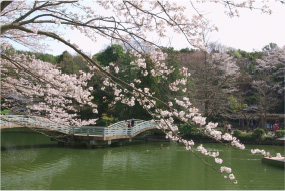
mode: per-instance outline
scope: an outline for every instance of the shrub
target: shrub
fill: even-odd
[[[104,119],[99,119],[96,123],[97,126],[108,126],[108,121]]]
[[[221,134],[225,134],[225,130],[223,129],[216,129],[221,132],[223,133]]]
[[[242,133],[242,131],[237,129],[238,130],[234,130],[233,134],[235,137],[239,137]]]
[[[274,134],[270,133],[266,134],[264,136],[265,139],[274,139]]]
[[[194,122],[192,122],[188,124],[183,124],[179,126],[179,131],[182,135],[183,136],[194,139],[210,139],[205,135],[203,134],[204,128],[198,128]]]
[[[242,132],[236,137],[242,142],[252,142],[252,133],[248,133]]]
[[[5,110],[0,111],[0,114],[3,115],[9,114],[11,111],[12,110],[3,109]]]
[[[277,138],[284,137],[285,135],[285,130],[277,130],[276,132],[276,136]]]
[[[270,144],[274,143],[274,134],[270,133],[266,134],[265,134],[262,139],[263,143]]]
[[[256,129],[255,129],[252,134],[252,137],[256,139],[261,139],[264,134],[265,136],[265,131],[262,129],[258,129],[260,128]]]
[[[196,130],[195,129],[195,124],[190,122],[189,124],[191,125],[186,124],[186,123],[179,126],[179,132],[184,135],[189,135],[193,134]]]

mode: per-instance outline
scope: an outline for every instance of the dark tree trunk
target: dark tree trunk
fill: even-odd
[[[244,129],[244,119],[241,119],[241,128],[243,132]]]
[[[246,131],[249,132],[249,123],[250,123],[248,119],[246,119]]]

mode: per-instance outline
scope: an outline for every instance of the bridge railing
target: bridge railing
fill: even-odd
[[[21,115],[1,115],[1,117],[0,119],[4,119],[2,120],[0,120],[1,123],[0,124],[8,127],[12,125],[13,124],[15,124],[23,126],[31,126],[47,128],[58,130],[68,133],[70,131],[70,127],[56,124],[52,123],[46,122],[41,121],[40,119],[42,119],[41,117],[37,117],[33,118],[34,117],[29,117]],[[6,120],[8,121],[5,121]]]
[[[133,135],[143,130],[149,128],[154,127],[158,124],[157,123],[159,124],[160,122],[158,119],[156,122],[152,121],[145,121],[133,127],[135,128],[132,128],[132,135]]]
[[[149,128],[154,127],[158,124],[152,121],[146,121],[138,119],[134,119],[134,127],[128,128],[128,126],[126,122],[125,121],[121,121],[113,124],[107,127],[90,126],[76,127],[61,126],[57,124],[46,122],[41,119],[43,118],[37,117],[33,118],[20,115],[1,115],[0,118],[0,125],[6,125],[10,123],[13,123],[14,120],[16,124],[17,124],[25,126],[33,126],[52,129],[56,130],[70,134],[78,134],[85,135],[90,136],[88,135],[107,136],[132,136],[145,129]],[[1,120],[2,119],[9,120],[7,121]],[[132,121],[129,118],[128,122]],[[160,123],[160,120],[155,122]]]
[[[84,127],[72,127],[69,132],[70,134],[85,135],[90,136],[88,135],[109,136],[128,135],[131,135],[131,128],[113,128],[105,127],[91,126],[88,126]]]
[[[70,128],[69,133],[72,134],[77,134],[88,135],[86,136],[91,135],[98,135],[102,136],[104,133],[104,128],[106,127],[90,126],[84,126],[82,127],[74,127]]]
[[[137,120],[135,120],[135,124],[134,127],[128,128],[125,122],[126,121],[121,121],[114,124],[110,126],[106,127],[91,126],[77,127],[72,127],[69,132],[71,134],[78,134],[90,136],[88,135],[106,136],[131,136],[147,128],[154,127],[156,126],[156,123],[151,121]],[[158,121],[157,121],[158,123],[160,122]]]
[[[107,127],[110,128],[127,128],[128,126],[128,122],[132,121],[131,120],[130,118],[129,120],[121,121],[120,121],[109,126]],[[140,123],[144,122],[144,120],[137,119],[133,119],[134,121],[134,126],[138,125]]]
[[[105,136],[126,136],[131,135],[131,128],[125,127],[121,128],[105,128],[104,135]]]
[[[24,126],[29,124],[27,123],[29,123],[31,119],[28,118],[24,116],[20,115],[1,115],[1,119],[4,119],[2,120],[1,121],[1,125],[7,126],[11,126],[12,124],[16,124]]]
[[[90,126],[76,127],[72,127],[72,128],[69,133],[72,134],[76,134],[89,135],[108,136],[125,136],[132,135],[132,128],[128,128],[128,124],[124,121],[120,121],[120,122],[115,123],[107,127]],[[142,120],[137,120],[136,119],[134,127],[135,126],[140,123],[145,122]]]

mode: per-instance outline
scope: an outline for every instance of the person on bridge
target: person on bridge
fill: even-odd
[[[128,128],[131,128],[131,124],[132,123],[128,122]]]
[[[131,127],[134,127],[134,123],[135,121],[132,117],[131,123]]]

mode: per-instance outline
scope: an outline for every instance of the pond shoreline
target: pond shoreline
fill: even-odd
[[[170,140],[165,138],[164,134],[155,132],[157,133],[153,133],[145,135],[139,135],[135,137],[132,139],[133,141],[126,143],[125,141],[124,145],[127,144],[135,144],[139,141],[148,142],[170,142]],[[279,141],[275,139],[255,140],[251,139],[253,140],[240,140],[242,144],[253,145],[268,145],[285,146],[285,142],[283,141]],[[195,136],[183,136],[183,138],[189,140],[194,139],[192,140],[196,143],[216,143],[218,142],[208,137],[198,134]],[[1,127],[1,131],[5,131],[9,129],[9,132],[20,132],[25,133],[25,132],[29,133],[33,132],[34,133],[38,133],[34,131],[27,127],[19,127],[5,128]],[[228,142],[223,142],[226,143]],[[73,145],[68,145],[71,146]]]
[[[269,140],[271,141],[266,140],[264,141],[260,140],[260,141],[253,140],[249,140],[241,141],[243,144],[254,145],[271,145],[284,146],[284,142],[276,140]],[[136,137],[132,139],[135,140],[140,140],[150,142],[169,142],[170,140],[165,138],[165,136],[149,135],[148,136],[140,137]],[[186,137],[182,137],[188,140],[194,139],[193,140],[194,142],[199,143],[218,143],[218,142],[212,139],[208,138],[204,138]],[[228,143],[226,142],[225,142],[223,143]]]

